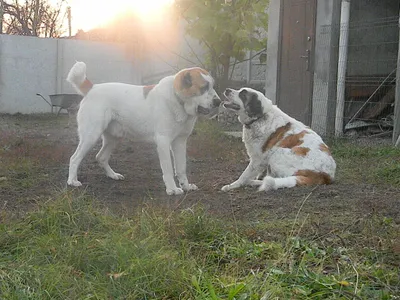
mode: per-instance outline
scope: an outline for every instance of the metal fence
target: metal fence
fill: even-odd
[[[314,101],[325,103],[325,107],[337,108],[329,111],[327,115],[328,123],[338,125],[338,114],[337,107],[342,87],[344,91],[344,98],[341,118],[343,123],[342,130],[345,135],[382,136],[390,136],[393,131],[395,120],[400,118],[400,116],[395,116],[394,108],[396,85],[396,75],[399,39],[399,21],[398,16],[390,17],[359,22],[350,22],[346,27],[340,26],[326,26],[322,31],[321,43],[326,46],[326,51],[331,51],[329,58],[337,62],[333,67],[337,67],[338,73],[329,79],[332,86],[336,86],[335,91],[329,95],[316,95],[315,91],[319,91],[318,82],[314,82]],[[336,36],[347,34],[347,43],[332,42],[331,37],[336,30]],[[323,112],[319,110],[319,106],[314,104],[313,118],[318,118]],[[343,78],[340,78],[340,73],[343,69],[345,72]],[[347,55],[339,55],[345,51]]]
[[[348,55],[346,81],[346,93],[344,117],[345,125],[345,132],[364,132],[368,134],[391,134],[394,124],[394,109],[395,95],[396,73],[399,40],[398,29],[398,17],[387,18],[355,23],[350,23],[349,34]]]

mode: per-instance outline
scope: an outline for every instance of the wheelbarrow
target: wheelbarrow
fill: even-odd
[[[71,109],[77,108],[80,102],[83,98],[84,97],[78,94],[57,94],[49,95],[50,101],[47,100],[44,96],[39,93],[35,94],[40,97],[51,107],[51,111],[53,114],[53,111],[54,107],[59,108],[57,113],[57,117],[58,116],[61,110],[64,109],[68,111],[69,114]]]

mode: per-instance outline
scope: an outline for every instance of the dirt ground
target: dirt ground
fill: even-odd
[[[239,145],[240,152],[238,161],[223,158],[228,153],[214,153],[224,151],[224,145],[220,145],[213,152],[195,132],[188,142],[188,180],[198,185],[199,190],[180,196],[166,196],[159,163],[154,145],[138,141],[124,140],[113,155],[110,163],[115,171],[125,175],[125,181],[114,181],[106,177],[95,161],[95,155],[100,147],[100,142],[84,161],[79,171],[79,180],[84,184],[80,189],[67,188],[73,192],[84,189],[111,208],[128,213],[146,205],[159,205],[179,209],[188,208],[198,204],[206,208],[211,214],[253,221],[269,218],[277,219],[294,218],[303,202],[302,213],[307,214],[317,222],[321,222],[329,216],[340,216],[345,215],[354,220],[373,214],[378,214],[400,223],[400,189],[391,186],[387,186],[353,183],[342,180],[339,168],[336,181],[333,185],[307,188],[298,188],[281,190],[265,193],[259,193],[253,188],[240,189],[229,193],[220,192],[222,186],[235,180],[247,165],[244,149],[239,139],[233,142]],[[74,122],[67,128],[68,119],[65,115],[58,118],[46,116],[5,116],[0,116],[0,130],[3,134],[3,143],[0,139],[0,146],[5,148],[5,134],[17,136],[23,141],[29,141],[45,145],[37,155],[42,156],[42,161],[46,161],[48,155],[49,163],[41,169],[42,175],[34,186],[0,190],[0,207],[7,210],[20,211],[41,199],[49,197],[57,190],[66,188],[69,157],[74,151],[78,141]],[[5,176],[0,169],[0,177]]]

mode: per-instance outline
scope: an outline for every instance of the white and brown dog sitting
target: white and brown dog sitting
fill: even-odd
[[[108,177],[117,180],[125,179],[123,175],[115,172],[109,165],[109,159],[112,151],[117,147],[119,138],[127,134],[143,139],[155,142],[157,149],[167,194],[179,195],[185,191],[196,190],[197,186],[188,182],[186,171],[186,142],[193,129],[198,114],[208,114],[213,108],[218,107],[221,101],[213,87],[214,81],[208,72],[200,68],[193,68],[185,69],[172,76],[165,77],[157,84],[153,86],[141,86],[119,83],[92,84],[86,77],[86,64],[78,61],[69,72],[67,79],[83,97],[77,117],[79,140],[79,144],[75,152],[70,159],[68,185],[77,186],[81,185],[77,178],[78,168],[82,160],[100,137],[102,137],[102,147],[96,158]],[[177,188],[174,175],[176,175],[179,183]],[[171,151],[174,161],[171,160]]]
[[[302,123],[289,116],[283,112],[261,93],[250,88],[243,88],[239,90],[226,89],[224,93],[227,100],[223,103],[224,107],[237,112],[239,120],[243,125],[243,138],[250,159],[250,163],[238,179],[231,184],[223,186],[222,191],[228,191],[246,185],[259,186],[259,191],[265,191],[304,185],[330,184],[334,180],[336,165],[328,147],[318,134]],[[266,173],[268,174],[261,180],[255,180],[257,176]]]

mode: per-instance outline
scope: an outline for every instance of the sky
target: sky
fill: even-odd
[[[113,0],[109,1],[101,0],[67,0],[68,5],[71,6],[72,22],[72,34],[75,34],[78,29],[82,29],[85,31],[98,27],[104,26],[115,17],[115,16],[128,10],[133,10],[139,14],[142,18],[144,20],[151,22],[159,18],[165,8],[172,4],[174,0]],[[54,3],[58,3],[58,0],[50,0]]]

